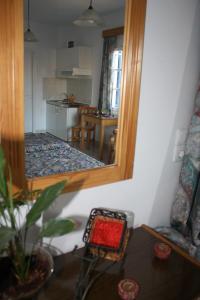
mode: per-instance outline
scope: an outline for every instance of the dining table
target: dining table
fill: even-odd
[[[99,127],[99,157],[101,161],[103,158],[103,149],[105,134],[105,127],[116,126],[117,126],[118,122],[118,117],[115,116],[94,114],[83,114],[81,117],[81,144],[83,147],[84,143],[84,129],[87,123],[89,123],[92,125],[98,125]]]

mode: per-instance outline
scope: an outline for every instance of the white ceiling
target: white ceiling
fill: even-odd
[[[88,8],[90,0],[30,0],[30,21],[33,21],[43,23],[47,23],[57,25],[63,25],[67,23],[70,23],[84,11]],[[125,0],[93,0],[93,7],[101,16],[106,15],[119,10],[123,8]],[[24,0],[24,11],[25,19],[27,19],[27,0]]]

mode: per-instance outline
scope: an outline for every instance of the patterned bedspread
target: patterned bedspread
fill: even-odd
[[[25,172],[27,177],[30,178],[41,176],[46,176],[48,175],[62,173],[94,168],[101,167],[105,164],[87,155],[72,147],[65,142],[47,133],[26,133],[25,136]]]

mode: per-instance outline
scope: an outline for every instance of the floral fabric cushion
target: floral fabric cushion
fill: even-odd
[[[180,184],[181,184],[189,199],[189,201],[192,201],[192,198],[194,194],[195,189],[198,176],[199,172],[199,163],[198,161],[193,159],[190,155],[185,155],[183,160],[181,172],[180,177]]]
[[[190,211],[190,202],[188,201],[188,197],[181,184],[180,184],[177,192],[175,201],[172,207],[171,216],[171,222],[172,226],[181,232],[184,232],[186,228],[189,215]]]
[[[156,228],[158,231],[183,248],[200,261],[200,88],[199,88],[196,99],[194,112],[191,121],[188,137],[186,142],[185,155],[182,164],[179,182],[175,200],[172,206],[171,215],[171,228],[163,227]]]
[[[196,159],[200,159],[200,129],[199,132],[191,132],[188,137],[186,148],[186,154],[189,154]]]

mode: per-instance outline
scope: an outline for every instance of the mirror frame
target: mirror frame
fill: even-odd
[[[24,44],[23,40],[24,36],[23,15],[23,0],[1,0],[0,7],[0,42],[1,46],[0,59],[0,97],[1,101],[0,106],[1,143],[4,149],[6,157],[11,167],[14,187],[21,188],[28,184],[34,189],[43,188],[58,181],[67,179],[69,183],[64,192],[73,191],[132,178],[136,137],[137,121],[139,102],[141,77],[145,22],[146,6],[146,0],[125,0],[124,46],[122,85],[120,114],[119,119],[119,132],[117,140],[115,164],[99,168],[63,174],[59,174],[42,177],[38,177],[31,180],[26,179],[24,173],[24,66]]]

